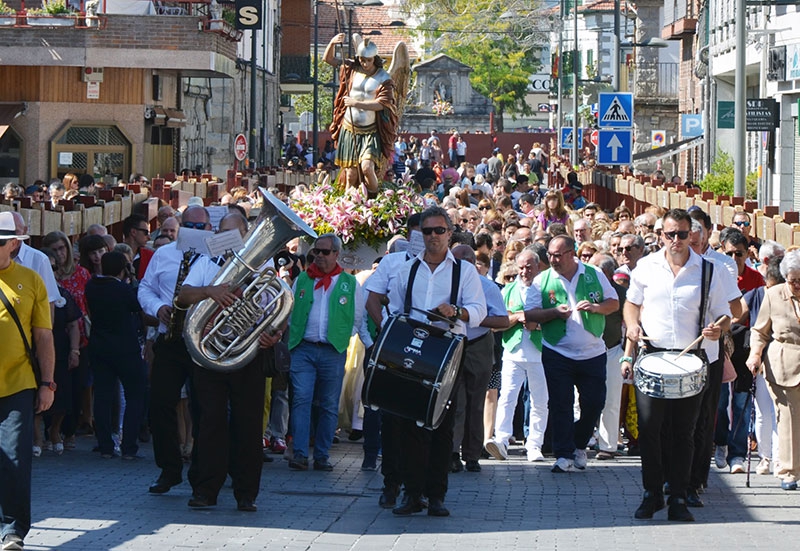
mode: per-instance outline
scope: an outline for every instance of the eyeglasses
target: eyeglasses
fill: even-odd
[[[421,229],[423,235],[429,236],[434,233],[437,235],[443,235],[449,230],[445,227],[437,226],[439,227],[426,227]]]
[[[319,255],[328,256],[333,252],[337,252],[332,249],[322,249],[314,247],[311,251],[315,256]]]
[[[143,232],[144,234],[149,235],[150,232],[148,228],[141,228],[135,227],[137,228],[131,228],[137,231]]]
[[[677,238],[680,240],[684,240],[688,239],[690,231],[682,230],[684,231],[679,231],[663,232],[662,235],[666,237],[668,240],[673,241]]]
[[[750,226],[750,222],[748,221],[734,221],[733,223],[738,226],[741,227],[748,227]]]
[[[464,223],[467,223],[472,221],[476,221],[479,219],[477,218],[463,218],[460,220]]]
[[[563,256],[569,256],[568,252],[557,253],[547,251],[547,256],[552,259],[559,260]]]
[[[736,250],[734,251],[725,251],[724,254],[730,257],[733,257],[740,258],[744,256],[744,252]]]
[[[642,224],[642,227],[645,227],[649,229],[649,230],[653,230],[655,227],[655,225]]]
[[[800,287],[800,280],[788,279],[786,281],[787,285],[791,286],[792,287]]]
[[[205,222],[182,222],[182,227],[186,228],[190,228],[194,229],[203,230],[207,227]]]
[[[616,248],[617,255],[618,254],[622,254],[620,253],[626,252],[630,253],[633,249],[638,248],[636,245],[630,245],[626,246],[620,246]]]

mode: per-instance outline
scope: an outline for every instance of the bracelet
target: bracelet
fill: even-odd
[[[633,358],[629,356],[624,356],[620,358],[619,363],[621,364],[626,362],[631,363],[633,362]]]
[[[74,353],[78,355],[80,355],[80,350],[78,349],[72,349],[71,348],[70,353]]]

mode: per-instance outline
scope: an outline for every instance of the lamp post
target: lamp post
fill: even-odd
[[[578,152],[579,145],[578,142],[578,90],[579,68],[578,55],[579,55],[578,32],[578,0],[572,0],[573,4],[573,21],[574,47],[572,55],[573,83],[573,126],[572,130],[573,144],[571,155],[571,163],[573,167],[577,165],[579,157]]]

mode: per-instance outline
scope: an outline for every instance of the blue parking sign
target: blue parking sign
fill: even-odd
[[[562,127],[561,132],[561,149],[573,149],[573,127]],[[583,142],[583,129],[579,127],[578,132],[578,141],[579,147]]]
[[[703,125],[702,114],[681,114],[681,137],[684,139],[703,135]]]
[[[603,165],[627,165],[632,163],[632,130],[605,130],[601,129],[598,136],[597,159],[598,164]]]

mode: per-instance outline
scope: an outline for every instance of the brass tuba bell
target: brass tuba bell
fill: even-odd
[[[258,188],[265,199],[259,218],[246,236],[244,246],[225,263],[211,285],[229,284],[229,291],[241,296],[231,306],[223,308],[209,298],[191,307],[185,322],[183,333],[188,352],[194,361],[202,367],[215,371],[230,372],[245,367],[255,358],[259,346],[258,341],[260,333],[278,329],[290,315],[293,305],[293,292],[273,268],[262,268],[287,242],[296,237],[307,235],[316,238],[316,233],[300,217],[264,188]]]

